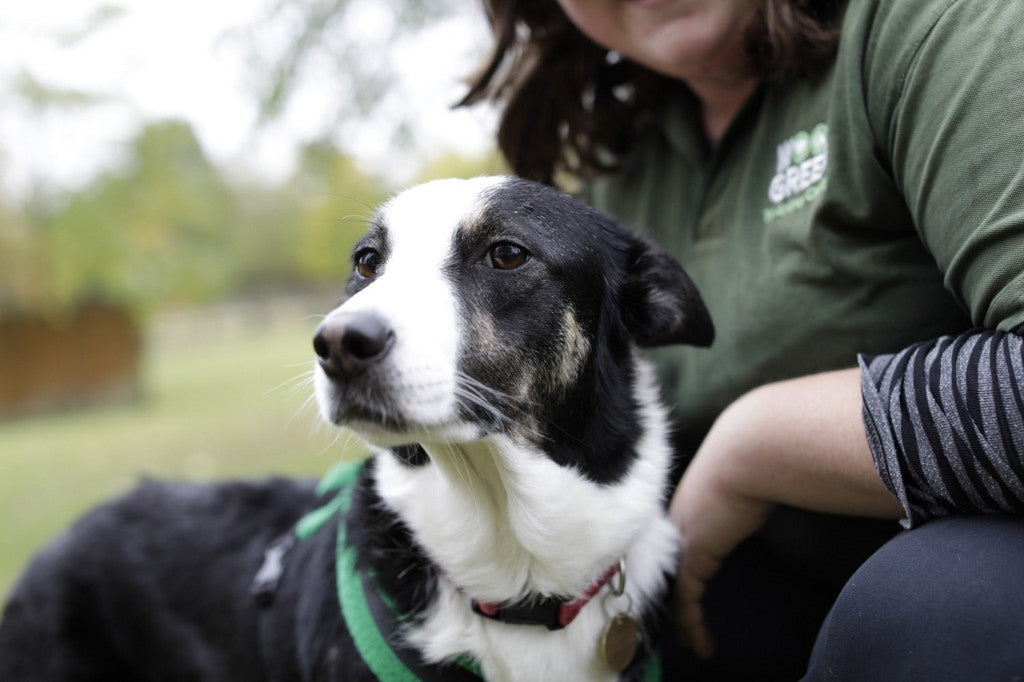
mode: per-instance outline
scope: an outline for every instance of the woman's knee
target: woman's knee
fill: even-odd
[[[1013,679],[1024,672],[1024,540],[1024,519],[1013,517],[958,517],[937,520],[901,534],[882,547],[853,575],[837,599],[820,632],[811,659],[807,679],[857,680],[872,679]]]

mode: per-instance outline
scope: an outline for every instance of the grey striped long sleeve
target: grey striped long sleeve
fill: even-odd
[[[886,486],[901,500],[907,515],[903,523],[907,528],[931,518],[953,514],[990,513],[1024,513],[1024,339],[1017,333],[977,330],[959,336],[943,337],[889,355],[860,357],[864,420],[875,464]]]

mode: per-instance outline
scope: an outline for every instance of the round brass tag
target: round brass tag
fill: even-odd
[[[611,669],[616,672],[621,672],[628,666],[635,656],[638,646],[638,628],[635,620],[625,613],[619,613],[610,620],[603,631],[600,644],[600,652],[602,657]]]

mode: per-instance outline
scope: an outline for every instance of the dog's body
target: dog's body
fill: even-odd
[[[428,663],[451,671],[456,659],[471,659],[488,680],[617,679],[598,652],[602,633],[615,613],[627,613],[641,624],[642,644],[625,677],[642,676],[667,599],[668,578],[675,566],[677,537],[663,510],[671,456],[665,415],[649,368],[635,356],[635,346],[711,342],[711,323],[690,281],[667,255],[561,193],[516,179],[430,182],[388,201],[355,249],[346,300],[322,321],[315,338],[317,399],[325,419],[351,428],[377,451],[355,482],[350,504],[341,515],[287,551],[262,604],[248,594],[254,574],[267,565],[266,550],[319,501],[311,485],[286,481],[208,486],[150,484],[91,514],[34,560],[8,605],[0,632],[0,680],[44,679],[350,680],[374,678],[340,613],[336,588],[336,524],[342,523],[357,563],[400,614],[401,625],[384,637]],[[568,622],[543,625],[506,622],[523,605],[567,602],[594,592]]]

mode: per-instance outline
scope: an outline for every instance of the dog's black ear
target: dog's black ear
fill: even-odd
[[[676,260],[659,247],[638,238],[631,255],[631,261],[623,291],[623,317],[628,330],[636,343],[642,347],[653,347],[677,344],[688,344],[698,346],[710,346],[714,337],[714,327],[709,313],[695,285]]]

